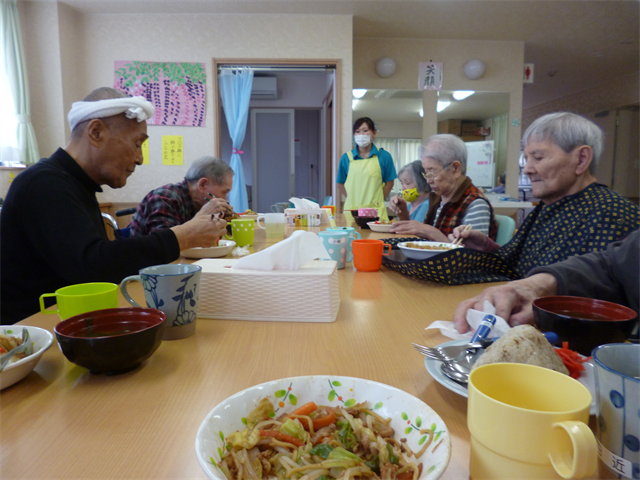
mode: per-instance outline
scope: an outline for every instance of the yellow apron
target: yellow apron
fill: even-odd
[[[347,192],[347,198],[344,206],[344,210],[363,208],[377,208],[380,220],[388,220],[387,210],[384,201],[382,174],[377,154],[365,159],[354,160],[352,151],[347,152],[349,160],[349,171],[344,185]]]

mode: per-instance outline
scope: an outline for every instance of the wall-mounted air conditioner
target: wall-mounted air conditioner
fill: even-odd
[[[253,80],[251,94],[251,99],[260,100],[274,100],[278,98],[277,91],[277,77],[254,77]]]

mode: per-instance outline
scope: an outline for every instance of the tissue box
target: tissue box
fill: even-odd
[[[285,210],[285,224],[289,226],[302,227],[312,227],[319,226],[323,224],[329,224],[330,222],[328,216],[327,209],[314,209],[310,210],[302,209],[289,208]]]
[[[303,265],[301,269],[292,271],[282,270],[243,270],[229,268],[238,260],[234,259],[204,259],[194,263],[202,267],[198,309],[198,318],[234,320],[301,322],[335,322],[340,304],[340,296],[338,288],[337,263],[333,261],[322,261],[316,260]]]

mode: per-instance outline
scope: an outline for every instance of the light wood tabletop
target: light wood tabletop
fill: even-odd
[[[194,445],[198,427],[211,409],[230,395],[256,384],[284,377],[323,374],[358,377],[394,386],[421,399],[437,412],[449,428],[452,440],[452,457],[443,479],[469,478],[469,432],[466,425],[467,400],[437,383],[425,369],[423,357],[413,350],[411,341],[433,346],[449,340],[436,331],[424,331],[425,327],[435,320],[450,320],[459,301],[477,295],[485,285],[448,286],[417,280],[382,267],[379,272],[357,272],[350,263],[338,272],[341,303],[336,323],[299,323],[198,320],[196,334],[185,339],[163,342],[153,356],[133,371],[116,376],[94,375],[66,360],[56,343],[45,353],[35,370],[23,380],[1,392],[0,477],[4,479],[206,479],[197,461]],[[60,317],[37,314],[19,323],[52,330]],[[269,246],[262,230],[257,229],[254,251]],[[143,289],[132,288],[132,296],[144,305]],[[367,238],[381,238],[394,235],[361,231]],[[292,292],[282,298],[295,298]],[[120,295],[121,306],[128,305]]]

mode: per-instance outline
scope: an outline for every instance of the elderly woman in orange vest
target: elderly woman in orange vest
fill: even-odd
[[[344,206],[344,210],[363,208],[377,208],[380,220],[388,220],[386,208],[384,200],[393,187],[393,182],[397,176],[391,155],[383,149],[378,149],[373,142],[377,132],[373,121],[367,117],[362,117],[355,121],[353,127],[354,139],[357,145],[353,150],[342,155],[339,165],[337,179],[338,192],[347,197]]]
[[[391,232],[402,234],[416,235],[431,241],[449,242],[448,236],[458,225],[468,225],[495,240],[497,232],[497,225],[490,202],[466,175],[467,151],[465,144],[459,137],[449,134],[440,134],[431,137],[423,149],[422,164],[425,171],[424,176],[432,191],[429,195],[429,208],[424,223],[413,220],[396,222]]]

